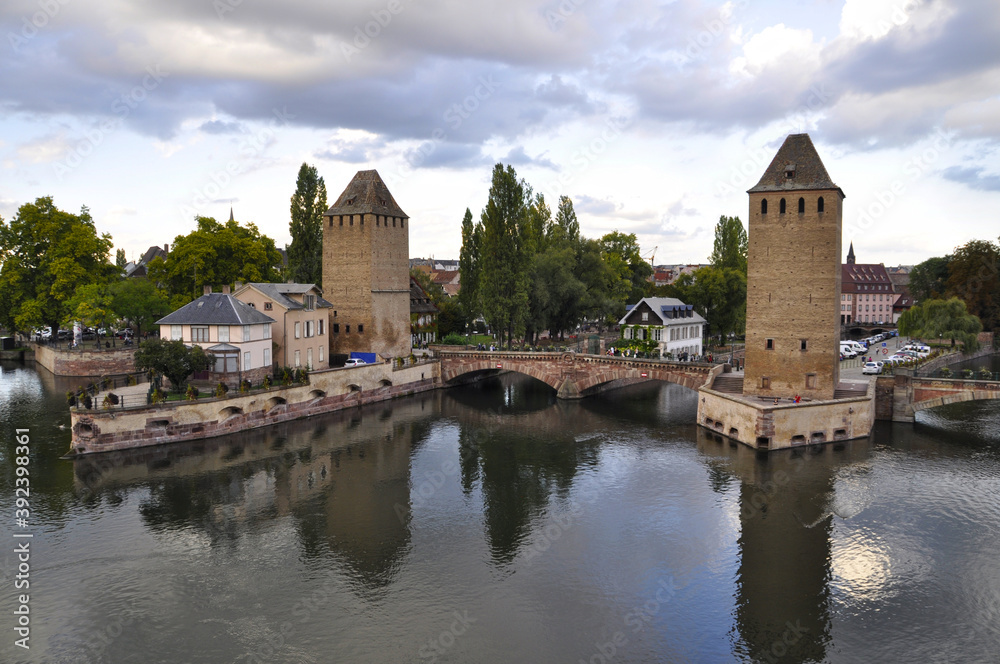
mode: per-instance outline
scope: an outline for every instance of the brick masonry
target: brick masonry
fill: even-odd
[[[335,304],[330,312],[329,339],[331,353],[374,352],[386,357],[402,357],[410,354],[410,300],[408,239],[409,221],[406,217],[394,217],[368,213],[324,216],[323,239],[323,298]]]
[[[101,351],[75,350],[70,351],[57,349],[43,345],[34,345],[35,361],[55,375],[62,376],[78,376],[83,377],[92,376],[117,375],[135,372],[134,361],[134,348]]]
[[[659,380],[675,383],[696,390],[709,380],[712,366],[704,364],[631,359],[617,357],[584,355],[573,353],[543,353],[440,351],[442,383],[447,383],[474,372],[496,369],[514,371],[531,376],[546,383],[555,389],[559,398],[568,399],[582,398],[610,383],[620,384],[637,380]]]
[[[431,390],[440,387],[440,364],[433,362],[393,371],[388,363],[310,373],[310,384],[276,388],[247,395],[236,394],[220,399],[203,399],[135,408],[104,410],[71,410],[72,439],[70,454],[86,454],[135,448],[223,435]]]
[[[831,399],[839,380],[839,369],[842,195],[835,190],[763,192],[750,194],[746,356],[744,391],[749,395],[788,397],[798,394],[816,399]],[[815,375],[815,389],[807,386],[807,374]],[[805,213],[797,213],[799,197],[804,199]],[[819,197],[824,197],[824,212],[817,212]],[[782,198],[786,199],[786,212],[781,214],[779,205]],[[762,199],[768,199],[768,213],[762,213]],[[772,339],[773,349],[767,349],[767,339]],[[764,377],[769,379],[770,388],[764,387]],[[805,339],[806,351],[800,348]]]

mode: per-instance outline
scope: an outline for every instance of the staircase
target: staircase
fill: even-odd
[[[715,378],[711,389],[720,392],[730,394],[742,395],[743,391],[743,386],[744,380],[742,376],[734,376],[721,374]]]
[[[861,397],[865,396],[867,392],[867,386],[863,385],[854,386],[848,383],[842,383],[834,390],[834,399]]]

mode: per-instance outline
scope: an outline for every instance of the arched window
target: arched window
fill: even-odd
[[[766,214],[767,212],[767,200],[762,198],[761,203],[761,214]]]
[[[786,211],[786,202],[784,198],[781,198],[779,204],[779,213],[783,215]]]
[[[800,214],[805,212],[805,202],[803,197],[800,197],[798,201],[798,211]]]
[[[818,212],[824,212],[824,201],[823,197],[819,197],[818,200],[817,206]]]

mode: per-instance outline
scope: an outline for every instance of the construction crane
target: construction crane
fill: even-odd
[[[657,250],[658,250],[658,246],[655,246],[651,253],[649,255],[648,261],[652,267],[653,266],[654,266],[655,255]]]

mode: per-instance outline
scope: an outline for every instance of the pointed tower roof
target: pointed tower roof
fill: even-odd
[[[232,205],[231,207],[230,216],[229,221],[234,221],[234,215]]]
[[[757,184],[747,193],[835,189],[844,197],[843,192],[830,178],[808,134],[792,134],[787,137]]]
[[[358,171],[347,187],[332,206],[326,211],[326,215],[363,214],[373,214],[408,218],[396,202],[382,179],[376,170]]]
[[[849,250],[846,261],[847,264],[855,264],[856,260],[855,255],[853,248],[853,242],[851,242]]]

